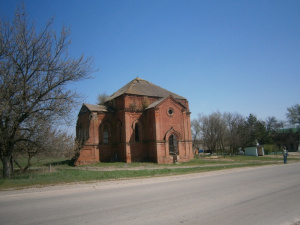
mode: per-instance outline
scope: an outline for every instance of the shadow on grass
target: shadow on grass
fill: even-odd
[[[46,163],[43,165],[47,166],[51,166],[49,165],[54,166],[58,166],[63,165],[73,167],[74,165],[73,161],[68,159],[68,160],[57,161],[49,163]]]

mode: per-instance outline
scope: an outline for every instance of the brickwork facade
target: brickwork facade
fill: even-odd
[[[83,104],[78,116],[76,131],[76,139],[80,146],[80,151],[75,163],[77,165],[89,164],[97,162],[105,162],[120,161],[130,163],[130,162],[147,161],[170,164],[176,162],[186,162],[193,158],[190,117],[188,101],[184,98],[157,86],[147,81],[137,78],[132,81],[115,93],[106,101],[104,105],[97,105]]]

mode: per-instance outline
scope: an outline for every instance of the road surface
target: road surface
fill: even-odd
[[[172,224],[235,225],[239,224],[246,225],[267,225],[296,224],[300,219],[300,163],[238,169],[177,176],[102,182],[83,184],[62,185],[43,188],[35,188],[13,191],[0,191],[0,224],[7,225],[29,224],[36,225],[70,224],[74,225],[93,224],[149,225]]]

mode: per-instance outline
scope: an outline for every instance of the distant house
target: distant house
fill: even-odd
[[[159,163],[187,162],[193,158],[190,117],[189,105],[187,99],[140,78],[136,78],[117,91],[108,98],[103,105],[99,105],[83,104],[78,116],[76,131],[76,139],[79,144],[79,152],[75,164],[80,165],[98,162],[103,162],[120,161],[129,163],[139,161],[149,161]]]

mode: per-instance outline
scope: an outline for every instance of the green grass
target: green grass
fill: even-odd
[[[263,165],[278,164],[282,164],[282,157],[270,157],[266,156],[262,157],[246,156],[222,157],[212,157],[208,156],[196,158],[186,163],[166,165],[159,165],[155,163],[132,163],[128,164],[119,162],[115,163],[99,163],[91,165],[75,167],[70,166],[68,160],[64,158],[58,159],[53,159],[49,158],[40,160],[38,162],[34,167],[23,174],[15,174],[13,178],[9,179],[4,179],[0,178],[0,190],[4,190],[10,188],[21,188],[31,186],[40,186],[76,182],[99,181],[103,180],[116,179],[162,176],[174,175],[203,172],[219,170],[242,167],[259,166]],[[289,161],[295,161],[300,159],[290,157]],[[51,173],[49,170],[49,166],[51,163]]]
[[[246,165],[224,165],[222,166],[212,166],[200,167],[178,168],[147,169],[135,170],[126,170],[104,171],[93,171],[77,169],[56,169],[56,171],[51,173],[47,172],[35,173],[28,173],[15,176],[13,179],[4,179],[0,180],[0,190],[10,188],[31,186],[38,185],[45,185],[76,182],[88,181],[101,180],[116,179],[127,178],[150,177],[157,176],[176,175],[189,173],[204,172],[208,171],[226,169],[240,167]],[[253,166],[258,164],[247,164],[247,166]]]
[[[36,167],[49,166],[49,164],[54,165],[65,166],[69,166],[70,164],[70,159],[63,157],[59,158],[45,157],[36,157],[31,160],[32,167]],[[23,167],[25,167],[27,164],[27,158],[25,157],[18,157],[17,160],[19,164]],[[17,169],[17,166],[16,167]]]

